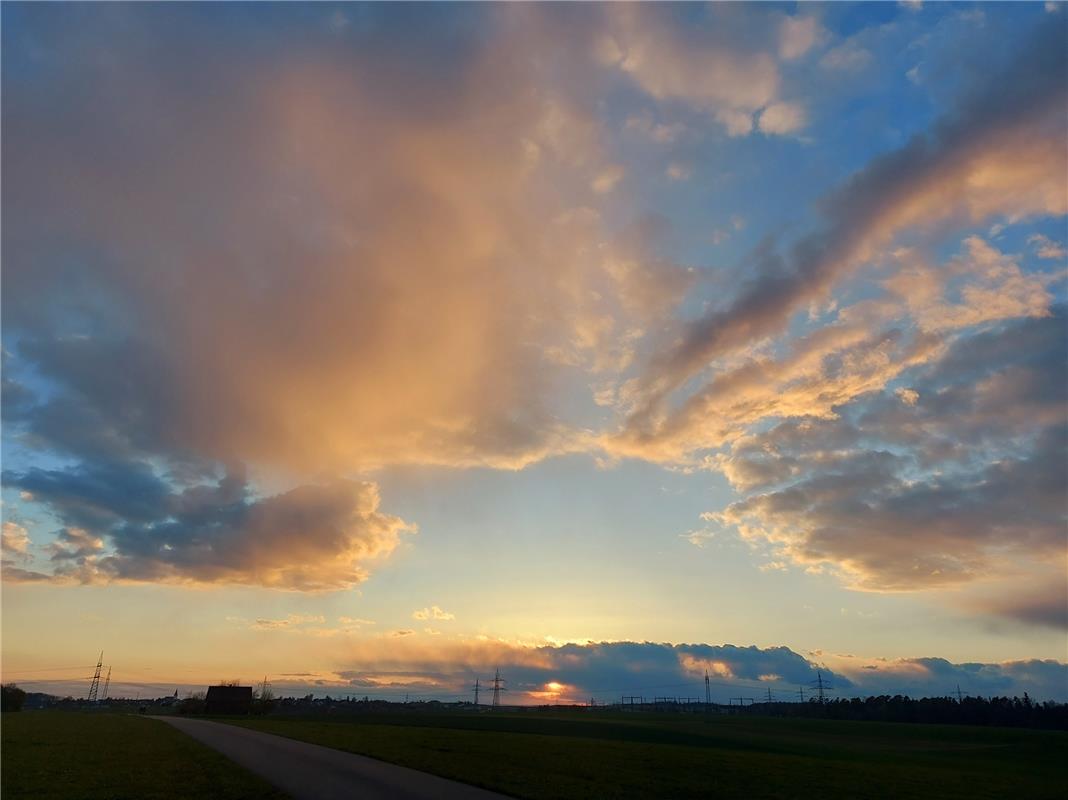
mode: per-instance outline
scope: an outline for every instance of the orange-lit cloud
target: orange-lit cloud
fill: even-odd
[[[625,435],[610,441],[608,447],[626,454],[667,461],[686,462],[691,451],[718,447],[729,442],[743,448],[749,427],[768,419],[833,418],[837,407],[884,387],[911,368],[939,360],[946,352],[947,336],[981,324],[1021,318],[1049,316],[1054,301],[1047,285],[1059,276],[1023,272],[1015,260],[977,237],[968,237],[959,256],[936,268],[906,252],[892,258],[891,276],[883,282],[886,294],[835,310],[828,322],[806,334],[793,337],[775,352],[763,345],[741,350],[730,360],[724,360],[714,377],[662,420],[655,433]],[[746,480],[726,453],[707,457],[702,466],[725,470],[735,486],[746,488]],[[912,390],[903,387],[898,396],[909,397]]]
[[[190,63],[155,15],[99,63],[78,27],[59,23],[47,33],[70,67],[6,91],[5,157],[5,299],[5,324],[19,331],[19,356],[55,387],[45,394],[13,381],[5,387],[5,420],[28,447],[63,457],[71,468],[5,475],[70,522],[54,571],[58,580],[238,583],[304,590],[344,589],[366,578],[369,561],[388,555],[413,525],[379,511],[376,486],[338,478],[393,463],[517,469],[553,454],[589,449],[593,436],[558,412],[560,389],[584,385],[583,374],[617,370],[629,363],[648,319],[671,308],[693,282],[687,270],[650,255],[639,233],[618,240],[607,232],[595,203],[623,174],[604,152],[582,81],[560,82],[530,67],[560,21],[532,12],[523,32],[510,26],[436,70],[434,87],[406,69],[405,53],[307,47],[268,60],[250,51],[220,70],[221,52]],[[35,98],[64,88],[76,84],[61,112],[77,125],[59,124]],[[67,241],[90,253],[77,281],[65,280]],[[247,469],[254,475],[232,499],[219,473]],[[266,473],[290,489],[268,497],[255,496],[255,478]],[[91,553],[70,538],[82,528],[99,546]],[[11,579],[41,580],[41,572],[11,570]]]
[[[59,277],[32,258],[34,243],[63,233],[86,243],[105,242],[113,257],[94,267],[101,306],[87,311],[112,326],[123,317],[152,334],[129,341],[127,403],[149,405],[164,446],[189,448],[218,460],[252,462],[295,471],[343,469],[402,462],[520,467],[551,453],[583,448],[582,435],[557,419],[552,392],[563,378],[553,353],[566,352],[573,364],[598,363],[632,337],[631,310],[645,307],[635,275],[663,297],[656,263],[608,269],[646,257],[612,245],[590,203],[617,183],[623,172],[600,152],[597,126],[576,86],[560,87],[530,72],[524,54],[545,43],[504,36],[469,55],[429,94],[382,54],[303,53],[219,75],[209,64],[172,75],[165,57],[145,64],[137,48],[117,48],[112,57],[123,66],[121,111],[97,113],[117,101],[94,65],[86,64],[78,100],[67,112],[86,121],[73,142],[15,93],[9,103],[27,108],[5,136],[22,154],[7,177],[10,225],[21,230],[5,264],[6,281],[31,305],[37,292],[53,294]],[[207,83],[211,100],[189,115],[197,134],[163,127],[134,153],[111,150],[109,143],[137,137],[144,117],[179,113],[187,90]],[[94,338],[75,344],[44,342],[51,359],[113,359]],[[87,374],[77,387],[105,418],[114,398]],[[124,303],[122,315],[108,315],[113,301]],[[108,432],[121,439],[134,433],[123,427]]]
[[[455,615],[442,609],[436,605],[418,610],[412,612],[412,618],[416,620],[422,620],[449,621],[455,619]]]
[[[733,353],[763,339],[780,335],[799,306],[824,299],[831,287],[877,257],[905,230],[929,231],[952,224],[983,221],[994,216],[1064,215],[1068,210],[1063,178],[1068,162],[1063,146],[1067,126],[1060,112],[1068,91],[1058,65],[1063,65],[1062,49],[1051,28],[1043,33],[1018,63],[955,113],[949,114],[927,135],[917,136],[905,147],[871,162],[826,202],[827,228],[796,243],[788,262],[776,253],[766,252],[753,278],[741,287],[732,302],[689,324],[681,337],[653,359],[637,386],[638,396],[623,437],[653,437],[665,414],[664,403],[677,389]]]
[[[118,582],[165,582],[195,584],[237,583],[304,591],[345,589],[367,578],[367,565],[395,550],[402,535],[415,529],[399,518],[381,513],[375,485],[341,480],[329,484],[305,485],[265,499],[248,499],[241,490],[221,486],[215,491],[232,495],[222,499],[206,487],[197,487],[177,496],[162,494],[154,515],[134,523],[107,524],[124,511],[105,495],[91,497],[65,474],[36,472],[11,477],[12,481],[30,481],[57,512],[71,520],[79,519],[108,532],[109,542],[76,526],[65,528],[52,546],[52,573],[5,569],[5,580],[50,580],[61,582],[99,583]],[[99,476],[82,475],[88,485]],[[278,621],[263,620],[266,627]]]
[[[2,534],[0,534],[0,547],[5,557],[17,558],[25,558],[28,554],[28,550],[31,544],[27,531],[25,527],[11,520],[4,520],[2,527]]]
[[[753,129],[753,113],[777,100],[780,87],[780,74],[775,58],[768,52],[738,47],[727,41],[710,39],[713,29],[701,36],[670,21],[670,17],[654,7],[635,5],[616,5],[606,15],[607,29],[596,38],[595,51],[602,63],[620,70],[651,96],[662,101],[680,101],[712,115],[731,136],[747,135]],[[784,41],[789,58],[804,52],[805,26],[803,22],[789,30]]]

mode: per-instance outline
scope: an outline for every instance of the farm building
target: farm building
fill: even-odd
[[[208,687],[205,703],[205,714],[246,714],[250,713],[253,694],[251,686],[230,686],[221,685]]]

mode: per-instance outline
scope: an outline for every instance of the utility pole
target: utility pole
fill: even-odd
[[[804,688],[805,687],[801,686],[799,688],[800,702],[803,703],[805,702],[804,693]]]
[[[90,702],[96,702],[98,697],[100,677],[102,666],[102,651],[101,651],[89,691],[87,699]]]
[[[502,690],[502,686],[503,682],[500,676],[499,667],[495,670],[495,677],[493,681],[493,688],[492,707],[497,708],[500,704],[500,693]]]
[[[708,671],[706,670],[704,679],[705,685],[705,700],[706,706],[711,706],[710,689],[710,684]]]
[[[102,693],[102,700],[108,700],[108,695],[110,680],[111,670],[112,668],[109,664],[109,666]]]
[[[479,700],[480,682],[477,677],[474,686],[474,705],[477,706],[479,705]]]
[[[769,705],[773,702],[771,689],[768,686],[767,691],[767,701]]]

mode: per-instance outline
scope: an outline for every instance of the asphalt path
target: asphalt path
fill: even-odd
[[[172,717],[152,717],[175,727],[288,793],[297,800],[504,800],[504,795],[368,757],[231,725],[204,720]]]

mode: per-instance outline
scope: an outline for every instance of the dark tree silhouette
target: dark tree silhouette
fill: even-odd
[[[20,711],[26,698],[26,692],[19,688],[14,684],[7,684],[0,686],[0,710],[5,712],[12,711]]]

